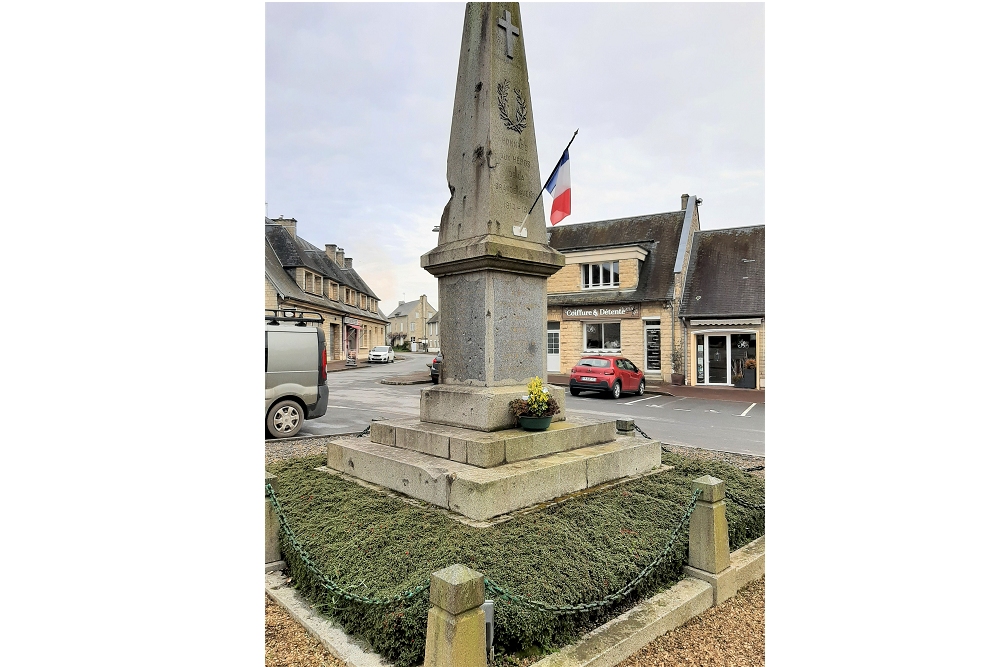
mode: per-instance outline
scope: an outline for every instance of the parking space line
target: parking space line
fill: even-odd
[[[752,408],[756,406],[756,403],[752,403],[743,413],[738,416],[742,417],[746,417]]]
[[[651,396],[649,397],[643,398],[632,401],[624,404],[625,405],[630,405],[643,401],[647,400],[651,400],[658,397],[659,396]]]
[[[690,409],[674,408],[675,411],[693,411]]]

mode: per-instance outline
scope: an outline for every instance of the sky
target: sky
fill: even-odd
[[[521,34],[527,59],[541,178],[547,177],[576,128],[580,131],[571,149],[573,212],[561,225],[679,210],[682,193],[702,197],[701,226],[706,229],[764,224],[764,11],[762,3],[686,4],[521,3]],[[321,248],[329,242],[343,247],[388,314],[398,301],[425,295],[437,307],[437,280],[420,268],[419,257],[436,245],[435,227],[447,202],[446,163],[465,3],[344,4],[267,3],[265,11],[265,195],[267,215],[297,218],[298,235]],[[547,220],[550,198],[543,196]]]

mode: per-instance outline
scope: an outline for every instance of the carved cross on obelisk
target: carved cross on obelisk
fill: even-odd
[[[511,15],[509,11],[505,9],[504,15],[498,22],[499,26],[506,31],[506,53],[507,57],[513,59],[513,38],[519,35],[519,28],[513,25],[511,21]]]

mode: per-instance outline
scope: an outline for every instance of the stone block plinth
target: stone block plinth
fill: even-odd
[[[526,382],[515,386],[501,386],[481,387],[453,384],[440,384],[422,391],[420,401],[420,421],[488,432],[517,427],[516,418],[509,411],[509,402],[527,394]],[[546,385],[550,395],[555,399],[561,410],[553,419],[553,423],[565,420],[565,388]]]
[[[489,468],[559,452],[612,441],[616,438],[615,421],[575,417],[572,421],[553,422],[546,431],[529,431],[519,428],[488,432],[430,423],[414,419],[406,419],[377,422],[378,430],[373,423],[371,441],[429,454],[478,467]]]
[[[333,440],[328,445],[328,468],[333,469],[455,512],[476,521],[484,521],[571,493],[621,478],[644,473],[656,469],[660,464],[660,443],[652,440],[619,437],[612,441],[489,468],[479,467],[419,452],[349,437]]]

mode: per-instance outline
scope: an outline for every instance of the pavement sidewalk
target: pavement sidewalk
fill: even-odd
[[[669,395],[682,397],[742,402],[765,403],[765,390],[742,389],[730,387],[711,387],[680,385],[673,385],[668,382],[663,382],[646,377],[646,393]],[[550,373],[547,377],[547,383],[559,386],[569,386],[569,375],[555,374]]]

